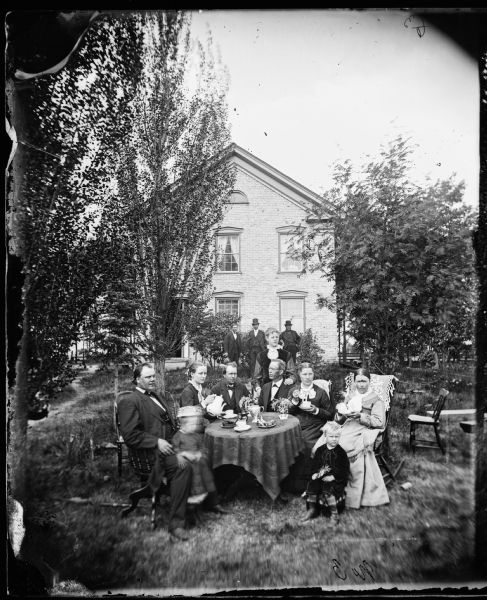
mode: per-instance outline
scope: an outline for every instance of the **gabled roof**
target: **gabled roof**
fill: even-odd
[[[330,217],[334,214],[334,207],[317,194],[294,180],[262,160],[236,144],[232,143],[228,148],[227,153],[227,157],[231,158],[234,156],[263,174],[275,181],[278,185],[292,192],[293,196],[297,196],[303,201],[305,205],[310,203],[314,206],[326,206]]]

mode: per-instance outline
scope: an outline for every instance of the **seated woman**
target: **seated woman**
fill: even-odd
[[[302,454],[300,454],[293,466],[284,485],[291,491],[302,492],[305,488],[311,473],[311,450],[321,435],[321,429],[326,422],[333,420],[335,411],[334,405],[325,390],[313,384],[314,372],[312,365],[305,361],[299,367],[298,372],[301,382],[290,389],[289,394],[291,401],[290,413],[299,419],[306,447]]]
[[[203,385],[207,376],[207,367],[203,364],[199,362],[193,362],[188,369],[189,382],[183,390],[181,394],[180,401],[180,406],[197,406],[202,404],[204,400],[203,391]]]
[[[256,386],[256,389],[261,388],[266,383],[270,381],[269,371],[268,371],[271,360],[276,359],[282,360],[286,366],[286,370],[284,376],[286,385],[292,385],[296,380],[295,365],[290,352],[283,350],[279,345],[279,338],[280,334],[277,329],[271,327],[266,330],[265,334],[267,341],[267,349],[259,353],[256,358],[253,382]]]
[[[346,491],[346,507],[358,509],[362,506],[376,506],[389,503],[389,496],[379,467],[374,452],[374,444],[378,435],[382,432],[385,426],[386,416],[384,403],[370,387],[370,373],[365,369],[358,369],[354,375],[355,390],[350,390],[343,403],[338,404],[335,419],[338,423],[343,424],[340,444],[347,453],[350,463],[350,476]]]

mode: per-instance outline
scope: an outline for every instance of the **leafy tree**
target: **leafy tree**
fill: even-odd
[[[191,343],[194,348],[204,359],[208,360],[214,369],[217,363],[223,363],[224,359],[223,341],[225,336],[234,324],[238,323],[240,318],[234,315],[220,312],[215,314],[208,312],[204,316],[194,327],[191,332]]]
[[[318,224],[313,231],[303,233],[303,256],[307,262],[307,269],[321,271],[327,277],[335,280],[337,308],[346,316],[348,330],[362,350],[371,354],[379,368],[390,371],[409,354],[415,354],[431,345],[441,346],[440,334],[461,316],[471,314],[474,284],[473,257],[470,238],[474,222],[470,209],[462,204],[463,183],[455,183],[452,178],[422,188],[412,183],[409,174],[411,149],[406,140],[399,138],[382,151],[379,159],[363,167],[360,177],[355,177],[350,161],[335,167],[334,187],[324,194],[323,208],[335,207],[335,240],[331,239]],[[321,303],[329,306],[333,299],[320,298]]]
[[[22,335],[16,367],[12,404],[15,415],[13,421],[13,457],[21,456],[26,427],[27,406],[38,390],[52,391],[72,376],[67,367],[68,350],[89,307],[116,271],[114,244],[104,231],[96,231],[96,212],[92,209],[105,194],[109,183],[110,161],[123,142],[129,122],[125,117],[142,67],[140,52],[142,34],[138,16],[117,19],[107,15],[94,22],[62,71],[22,83],[15,79],[15,56],[8,55],[9,119],[15,129],[19,144],[13,159],[9,183],[9,251],[22,259],[24,276],[22,292],[23,310]]]
[[[137,316],[139,323],[137,345],[154,360],[158,388],[165,390],[165,359],[173,353],[184,337],[202,315],[212,292],[212,274],[215,268],[214,253],[214,229],[222,219],[226,200],[233,186],[234,175],[225,157],[230,138],[227,125],[226,84],[218,66],[213,60],[210,49],[199,48],[199,65],[191,70],[191,52],[187,17],[181,13],[159,12],[146,15],[147,44],[143,53],[144,74],[133,110],[133,128],[126,140],[117,175],[116,187],[104,217],[104,222],[115,221],[121,224],[117,237],[129,248],[135,275],[134,293],[138,296]]]
[[[311,328],[308,328],[302,333],[299,351],[299,363],[305,362],[309,362],[316,368],[318,368],[324,359],[324,352],[318,344],[316,337],[313,333]]]

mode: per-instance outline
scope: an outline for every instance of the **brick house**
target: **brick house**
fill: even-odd
[[[316,306],[317,294],[331,296],[333,285],[318,273],[300,275],[301,265],[286,254],[287,246],[298,226],[307,227],[312,226],[307,219],[309,206],[322,201],[319,196],[237,145],[233,143],[229,157],[236,169],[236,182],[224,219],[216,233],[217,260],[218,266],[213,279],[214,293],[209,308],[215,312],[225,311],[241,316],[240,329],[242,333],[249,332],[253,317],[259,318],[261,330],[273,325],[283,332],[285,320],[290,319],[295,330],[299,332],[311,328],[325,354],[326,362],[337,361],[338,348],[336,312]],[[186,345],[182,356],[190,357],[192,353]],[[329,234],[333,232],[332,223],[325,218]]]

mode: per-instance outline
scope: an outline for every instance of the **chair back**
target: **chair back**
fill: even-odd
[[[137,475],[141,476],[150,474],[155,462],[156,454],[156,450],[152,448],[146,449],[137,449],[128,447],[128,457],[131,465]]]
[[[439,390],[439,394],[433,413],[432,417],[435,422],[439,421],[440,416],[445,404],[446,398],[449,393],[449,391],[443,388]]]
[[[131,393],[128,391],[120,392],[114,402],[113,409],[113,414],[114,430],[115,428],[117,442],[124,443],[123,437],[120,432],[120,425],[118,413],[118,401],[121,396]]]
[[[375,391],[379,398],[383,401],[387,416],[389,412],[392,398],[394,393],[396,377],[393,375],[385,375],[371,374],[370,384],[370,388]],[[355,388],[354,379],[354,373],[350,372],[345,378],[345,382],[347,393],[353,392]]]
[[[332,384],[331,380],[317,379],[313,380],[313,384],[317,386],[326,391],[329,397],[331,398],[331,388]]]

